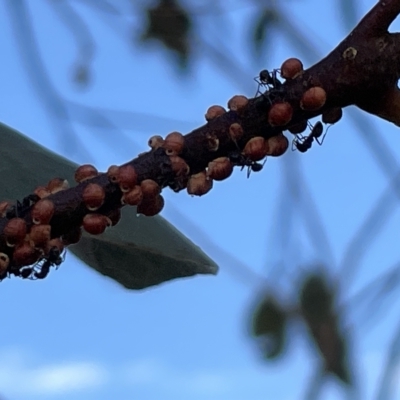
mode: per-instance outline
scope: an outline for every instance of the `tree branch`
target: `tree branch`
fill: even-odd
[[[143,181],[151,180],[160,189],[168,186],[177,191],[184,189],[195,178],[202,179],[208,190],[188,192],[201,195],[211,188],[213,178],[221,180],[229,176],[233,165],[246,166],[256,169],[254,162],[267,155],[282,155],[289,144],[281,132],[319,115],[323,116],[332,109],[355,105],[366,111],[400,125],[400,97],[396,85],[400,75],[400,35],[388,33],[387,28],[400,11],[400,0],[381,1],[367,14],[353,31],[329,55],[307,70],[301,70],[289,77],[285,72],[286,81],[281,85],[273,78],[263,81],[266,91],[253,99],[233,98],[229,103],[230,111],[226,112],[219,107],[218,116],[207,111],[207,123],[184,136],[177,135],[179,144],[177,149],[174,143],[172,148],[165,142],[116,169],[115,171],[130,170],[128,188],[120,175],[100,174],[69,189],[45,196],[54,205],[54,214],[50,221],[52,238],[62,238],[67,243],[66,236],[85,225],[83,218],[94,211],[84,196],[90,183],[105,196],[100,207],[96,207],[95,213],[109,216],[123,205],[120,199],[127,199],[127,192],[134,191],[141,198],[124,202],[139,205],[138,211],[150,216],[161,210],[163,201],[157,190],[150,203],[158,207],[151,212],[145,211],[145,192]],[[25,221],[27,234],[21,240],[26,246],[32,227],[38,223],[32,215],[32,211],[36,204],[31,205],[29,198],[24,207],[5,208],[0,223],[0,250],[10,261],[6,272],[18,273],[21,268],[32,263],[32,258],[16,261],[16,252],[21,243],[10,243],[10,238],[4,231],[11,220],[17,217]],[[224,177],[217,176],[212,171],[212,162],[217,159],[224,163]],[[38,259],[49,257],[49,249],[44,246],[35,250]],[[316,105],[307,101],[310,96],[315,100],[317,91],[323,100]],[[260,146],[255,154],[248,142],[254,138]]]

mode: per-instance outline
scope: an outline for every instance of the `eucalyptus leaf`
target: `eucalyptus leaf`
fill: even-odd
[[[152,217],[136,216],[136,209],[126,207],[122,212],[121,220],[115,227],[108,229],[103,235],[93,236],[85,233],[79,243],[68,248],[88,265],[101,273],[110,277],[129,289],[140,289],[173,279],[201,274],[216,274],[219,268],[205,253],[160,216]],[[76,164],[46,149],[25,136],[5,125],[0,124],[0,200],[20,200],[32,192],[36,186],[45,184],[54,177],[62,177],[73,183]]]

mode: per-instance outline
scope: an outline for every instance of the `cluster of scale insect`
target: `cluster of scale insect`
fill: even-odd
[[[46,256],[42,256],[36,263],[31,266],[25,266],[21,268],[9,267],[7,271],[0,276],[0,281],[12,275],[25,279],[29,279],[33,280],[46,278],[49,272],[51,267],[59,267],[65,258],[65,249],[61,254],[58,247],[55,246],[51,248]],[[8,209],[5,216],[9,219],[21,217],[41,198],[35,194],[30,194],[21,201],[17,200],[15,204]]]
[[[261,95],[267,99],[272,105],[273,101],[273,94],[278,94],[282,89],[283,83],[279,80],[277,76],[280,71],[279,69],[275,69],[271,72],[265,69],[261,71],[258,76],[254,78],[258,85],[256,93],[256,96]],[[310,133],[306,136],[300,134],[296,134],[292,142],[292,150],[297,150],[302,153],[304,153],[311,148],[314,141],[321,145],[326,137],[327,129],[324,134],[323,124],[320,120],[314,125],[308,124],[310,128]],[[257,171],[261,170],[263,165],[258,163],[251,164],[247,163],[242,164],[249,167],[249,175],[250,170]]]

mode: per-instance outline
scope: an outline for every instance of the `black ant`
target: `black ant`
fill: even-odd
[[[323,141],[324,141],[325,135],[324,136],[320,142],[319,139],[323,133],[323,126],[322,122],[318,121],[313,127],[311,131],[310,136],[311,136],[316,140],[319,145],[322,145]]]
[[[274,69],[271,74],[268,70],[264,70],[260,71],[258,79],[259,79],[259,83],[260,83],[265,86],[270,86],[275,89],[280,87],[282,86],[282,82],[277,78],[277,74],[278,70]]]
[[[271,72],[264,70],[260,71],[259,76],[253,79],[258,83],[257,93],[256,91],[256,96],[260,94],[265,98],[272,104],[275,98],[278,94],[282,92],[282,83],[277,77],[278,70],[275,69]],[[262,93],[260,89],[262,87],[266,88],[266,92]]]
[[[30,268],[25,268],[21,270],[20,269],[20,274],[21,278],[26,279],[30,277],[32,275],[33,269],[32,267],[28,267]]]
[[[64,257],[62,257],[60,251],[58,247],[55,246],[50,249],[48,254],[44,259],[44,261],[40,267],[40,271],[38,272],[34,271],[34,277],[38,279],[42,279],[46,278],[50,270],[50,267],[54,266],[58,267],[64,261]]]
[[[228,156],[232,164],[237,166],[241,166],[242,171],[244,167],[248,167],[247,176],[249,178],[251,171],[256,172],[258,172],[262,170],[263,166],[263,164],[253,161],[248,157],[243,154],[239,151],[232,151]]]
[[[37,195],[35,194],[31,194],[27,196],[21,202],[17,200],[16,205],[11,207],[6,213],[6,217],[9,219],[16,217],[26,212],[31,206],[37,202],[41,198]]]
[[[318,144],[322,146],[323,140],[324,142],[325,134],[321,141],[319,139],[323,133],[323,125],[319,120],[312,128],[311,132],[310,133],[307,137],[299,139],[297,137],[293,141],[292,146],[292,150],[296,149],[302,153],[303,153],[310,149],[312,145],[314,138]]]
[[[51,264],[47,259],[41,266],[41,268],[39,272],[36,272],[35,270],[34,274],[35,278],[39,279],[43,279],[46,278],[50,270]]]

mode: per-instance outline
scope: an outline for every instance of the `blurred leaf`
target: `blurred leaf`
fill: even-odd
[[[265,9],[261,14],[257,13],[254,25],[252,39],[257,56],[261,56],[264,45],[266,45],[266,41],[270,38],[270,33],[273,27],[279,22],[278,15],[275,10],[271,9]]]
[[[300,304],[302,313],[306,315],[308,319],[318,322],[323,320],[331,313],[334,296],[325,279],[322,275],[316,274],[311,274],[306,279],[302,286],[300,297]]]
[[[326,278],[322,274],[312,273],[305,279],[300,291],[300,305],[303,316],[314,341],[318,348],[324,360],[325,370],[334,374],[343,382],[347,384],[351,384],[348,361],[347,360],[347,347],[344,335],[340,332],[339,327],[338,319],[333,308],[334,304],[335,293],[328,283]]]
[[[153,39],[160,41],[167,49],[175,53],[178,57],[178,62],[181,67],[186,67],[190,53],[190,46],[189,35],[192,28],[192,22],[186,10],[175,0],[160,0],[158,4],[154,7],[146,10],[147,18],[147,25],[145,31],[141,36],[140,40],[143,42]]]
[[[257,307],[253,315],[252,326],[252,334],[257,337],[257,340],[261,347],[262,351],[267,358],[271,359],[275,358],[281,354],[285,344],[286,312],[270,294],[267,297],[263,298]]]
[[[111,1],[103,0],[80,0],[85,3],[89,6],[94,8],[102,12],[117,16],[121,15],[122,13]]]
[[[201,274],[216,274],[218,269],[215,263],[196,246],[160,216],[152,217],[137,217],[134,209],[122,209],[123,217],[118,225],[99,236],[84,235],[79,243],[68,248],[91,267],[103,274],[111,277],[127,288],[134,289],[140,289],[173,279]],[[72,184],[76,164],[51,152],[14,130],[0,123],[0,167],[1,179],[0,196],[1,200],[12,200],[21,199],[31,192],[36,186],[45,184],[56,175],[68,179]]]

